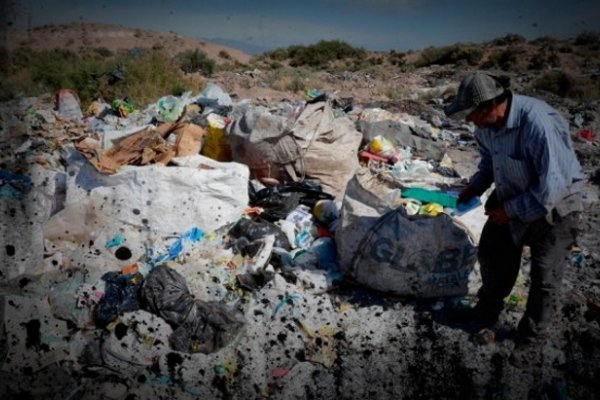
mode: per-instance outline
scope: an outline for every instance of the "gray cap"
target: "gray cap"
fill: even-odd
[[[461,83],[456,96],[452,102],[444,109],[446,116],[464,117],[471,113],[479,104],[493,99],[501,95],[506,90],[498,79],[489,74],[481,72],[477,72],[464,78]]]

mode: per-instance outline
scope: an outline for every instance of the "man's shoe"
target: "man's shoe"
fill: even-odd
[[[476,305],[475,307],[471,308],[450,309],[447,313],[447,317],[450,322],[458,324],[472,325],[481,328],[488,328],[494,326],[498,320],[499,313],[495,312],[491,312],[488,310],[484,310],[483,307]]]

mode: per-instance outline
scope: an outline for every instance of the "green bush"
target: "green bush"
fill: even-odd
[[[224,59],[226,60],[230,60],[232,58],[228,52],[224,50],[220,50],[218,54],[219,57]]]
[[[508,34],[504,36],[493,40],[492,40],[491,44],[498,46],[510,46],[518,44],[525,43],[526,39],[522,36],[517,34]]]
[[[264,53],[264,57],[269,58],[275,61],[283,61],[287,59],[288,57],[288,53],[287,49],[281,48],[279,48],[272,51]]]
[[[485,69],[500,69],[506,71],[521,71],[525,69],[526,61],[526,52],[523,48],[517,47],[509,47],[505,49],[491,54],[486,62],[481,66]]]
[[[459,44],[443,47],[428,47],[421,52],[420,58],[416,63],[416,67],[423,67],[431,65],[464,64],[473,66],[478,64],[483,56],[483,52],[477,47]]]
[[[267,72],[265,75],[264,81],[271,89],[282,91],[293,91],[295,92],[305,90],[305,81],[309,73],[304,68],[280,68]]]
[[[600,47],[600,33],[593,31],[585,31],[576,36],[574,43],[576,45],[583,45],[587,46]]]
[[[549,68],[555,68],[560,66],[560,58],[558,55],[556,50],[553,47],[549,46],[539,48],[537,52],[533,54],[530,60],[529,69],[533,69],[537,70]]]
[[[330,62],[347,58],[363,59],[366,55],[365,50],[357,49],[344,42],[335,40],[333,41],[320,41],[314,45],[306,46],[295,46],[289,50],[290,62],[290,66],[299,66],[326,67]]]
[[[113,54],[113,52],[107,48],[105,47],[98,47],[94,49],[94,51],[95,53],[102,57],[111,57]]]
[[[534,39],[529,42],[530,44],[540,46],[546,47],[547,46],[553,46],[557,44],[558,40],[554,38],[547,36],[543,36]]]
[[[69,88],[77,92],[84,108],[92,101],[99,97],[109,101],[117,97],[127,97],[138,107],[142,107],[162,96],[169,94],[180,94],[186,90],[198,90],[201,82],[186,78],[172,58],[162,51],[146,51],[134,52],[124,51],[110,57],[102,57],[93,50],[79,54],[66,50],[31,51],[21,49],[1,57],[0,69],[6,72],[5,78],[0,87],[0,98],[7,99],[22,95],[35,96],[62,88]],[[125,79],[114,83],[110,78],[110,73],[117,69],[121,70]]]
[[[390,50],[389,55],[388,57],[389,61],[392,65],[401,66],[406,64],[405,55],[406,57],[405,53],[399,53],[393,50]]]
[[[202,72],[206,76],[210,77],[214,73],[215,67],[215,61],[209,58],[204,51],[197,49],[195,50],[188,50],[178,54],[177,58],[179,61],[181,70],[187,73]]]
[[[281,62],[289,60],[289,65],[293,67],[309,66],[324,69],[331,66],[336,61],[347,59],[355,59],[362,60],[367,58],[367,52],[361,48],[355,48],[345,42],[337,40],[327,41],[322,40],[315,44],[307,46],[299,45],[294,45],[287,48],[279,48],[263,54],[257,58],[261,60],[271,59],[267,63],[274,61]]]
[[[546,73],[533,82],[532,87],[537,90],[547,91],[562,97],[579,97],[583,94],[581,92],[577,87],[577,81],[570,75],[561,71],[553,71]]]

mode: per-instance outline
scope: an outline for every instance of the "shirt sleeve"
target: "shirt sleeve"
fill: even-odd
[[[561,199],[567,195],[571,182],[571,177],[566,168],[561,168],[561,164],[569,158],[568,149],[564,146],[561,138],[564,133],[560,130],[565,128],[547,118],[538,118],[535,122],[527,125],[525,134],[529,137],[528,155],[538,178],[525,192],[504,202],[505,210],[510,219],[516,217],[527,223],[542,217],[549,213]]]
[[[492,160],[490,151],[482,141],[479,135],[475,135],[476,142],[480,153],[480,161],[478,167],[478,171],[471,177],[468,186],[478,197],[482,194],[490,187],[493,182],[493,173]]]

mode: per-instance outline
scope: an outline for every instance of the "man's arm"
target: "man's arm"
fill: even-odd
[[[458,202],[461,203],[469,201],[473,197],[481,195],[492,185],[493,179],[492,159],[490,153],[490,151],[481,140],[477,134],[475,137],[481,158],[478,167],[478,171],[470,178],[468,186],[463,190],[459,196]]]
[[[567,152],[573,151],[565,146],[561,138],[561,134],[558,130],[562,128],[556,123],[551,123],[550,118],[538,118],[537,123],[529,125],[525,133],[529,139],[528,154],[539,178],[538,182],[530,186],[528,190],[522,194],[505,201],[504,207],[509,218],[517,217],[526,223],[545,216],[555,207],[557,203],[567,195],[569,188],[572,183],[572,176],[569,168],[565,168],[565,162],[575,158]]]

